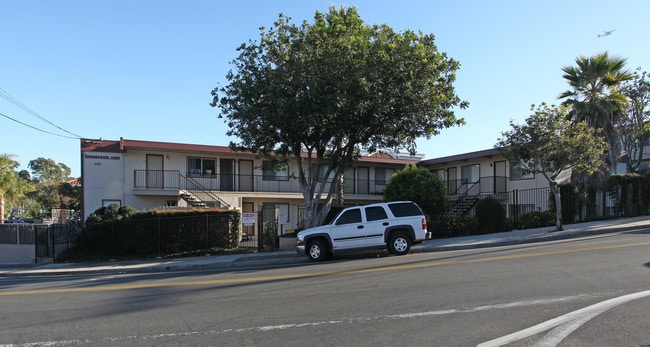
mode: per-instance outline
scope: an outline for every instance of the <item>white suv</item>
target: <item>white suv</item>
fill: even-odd
[[[431,238],[431,233],[427,231],[426,218],[418,205],[410,201],[398,201],[396,202],[379,203],[362,206],[349,207],[343,210],[334,218],[330,224],[303,230],[297,234],[297,240],[296,251],[302,255],[306,255],[313,261],[319,261],[330,258],[334,254],[364,250],[383,249],[387,248],[393,255],[403,255],[408,253],[412,244],[418,243]]]

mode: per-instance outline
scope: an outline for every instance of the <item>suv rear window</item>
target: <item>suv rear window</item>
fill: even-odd
[[[409,202],[405,202],[401,203],[392,203],[387,205],[395,217],[399,217],[414,216],[423,215],[423,213],[419,207],[415,203]]]

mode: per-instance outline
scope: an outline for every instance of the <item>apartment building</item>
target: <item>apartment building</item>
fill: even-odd
[[[100,207],[116,204],[142,210],[155,208],[216,207],[228,209],[235,208],[245,212],[257,212],[262,208],[274,210],[283,230],[299,228],[304,218],[304,200],[300,191],[296,161],[283,168],[270,168],[264,160],[252,153],[231,151],[229,147],[122,139],[119,140],[91,139],[81,139],[83,206],[82,214],[84,219]],[[424,156],[407,156],[376,153],[362,156],[345,174],[344,187],[345,204],[364,204],[381,201],[383,189],[393,173],[404,168],[408,164],[418,163]]]

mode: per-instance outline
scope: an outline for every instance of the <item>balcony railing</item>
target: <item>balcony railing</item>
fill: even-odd
[[[134,170],[134,189],[181,190],[195,189],[196,184],[209,191],[232,192],[259,192],[282,193],[301,193],[300,184],[298,178],[292,177],[279,178],[262,175],[221,174],[211,175],[200,175],[188,173],[186,178],[179,170]],[[378,195],[382,194],[386,182],[382,180],[357,180],[345,179],[343,188],[345,194],[358,194]],[[326,183],[325,191],[328,191],[331,180]]]
[[[474,196],[484,194],[491,194],[507,192],[507,177],[503,176],[490,176],[488,177],[481,177],[478,181],[470,182],[466,179],[452,180],[447,181],[447,192],[449,196],[470,195]]]
[[[196,184],[209,191],[234,192],[261,192],[284,193],[301,193],[298,177],[270,177],[263,175],[220,174],[212,175],[200,175],[187,173],[187,177],[178,170],[134,170],[134,188],[141,189],[181,190],[196,189]],[[482,177],[476,182],[469,182],[465,179],[447,181],[447,191],[449,196],[462,195],[475,195],[507,192],[507,177]],[[358,195],[381,195],[387,183],[383,180],[351,179],[345,178],[344,183],[344,193]],[[330,180],[326,185],[333,184]],[[329,190],[329,185],[324,188]]]

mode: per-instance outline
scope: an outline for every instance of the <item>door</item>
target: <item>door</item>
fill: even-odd
[[[234,159],[220,159],[220,191],[234,191]]]
[[[457,175],[457,169],[454,167],[452,167],[447,169],[447,184],[448,194],[450,195],[454,195],[458,194],[459,184],[458,178]]]
[[[357,169],[357,185],[358,189],[357,193],[360,194],[369,194],[369,168],[367,167],[360,167],[358,168]]]
[[[361,208],[355,208],[344,211],[331,226],[330,232],[334,249],[345,249],[362,248],[366,246],[365,236],[366,230],[362,218],[362,213]]]
[[[164,182],[163,159],[163,155],[158,155],[146,154],[146,188],[164,188]]]
[[[494,163],[494,193],[502,193],[507,192],[507,186],[506,161],[498,161]]]
[[[381,245],[385,244],[384,239],[384,232],[390,225],[388,216],[385,210],[382,206],[372,206],[363,208],[366,222],[363,229],[366,236],[366,245],[369,246]]]
[[[239,191],[244,191],[249,192],[253,191],[254,187],[253,174],[253,161],[247,160],[239,160],[239,171],[238,175],[239,177]]]

